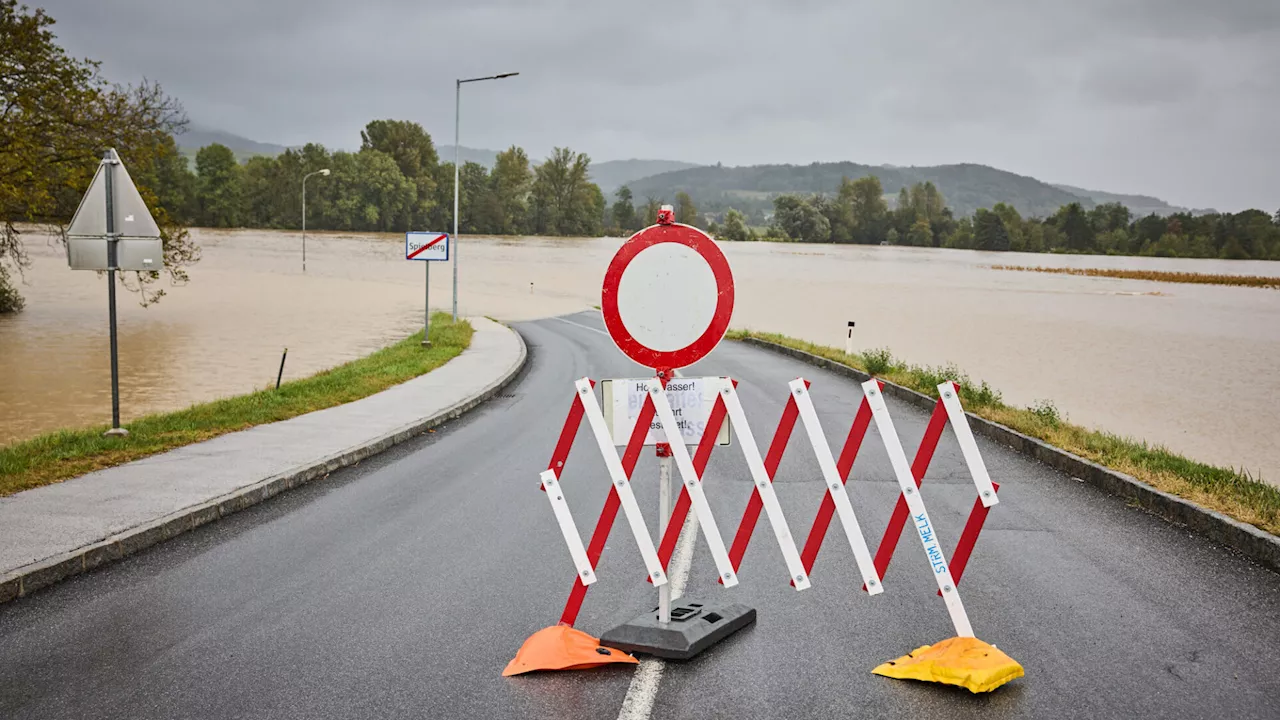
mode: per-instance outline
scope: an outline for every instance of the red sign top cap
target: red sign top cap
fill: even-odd
[[[659,371],[688,366],[710,353],[726,333],[731,319],[734,297],[733,278],[726,258],[713,240],[699,229],[683,224],[652,225],[629,238],[612,258],[605,275],[602,291],[602,312],[607,330],[619,349],[637,363]]]

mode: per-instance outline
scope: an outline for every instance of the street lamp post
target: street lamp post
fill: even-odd
[[[455,163],[453,229],[453,246],[450,250],[453,254],[452,267],[452,315],[454,323],[458,317],[458,256],[459,236],[459,187],[460,178],[459,155],[460,127],[460,90],[462,84],[481,81],[501,79],[516,76],[519,72],[512,72],[490,76],[456,80],[455,107]]]
[[[310,177],[318,174],[324,176],[330,175],[331,170],[326,168],[304,175],[302,182],[302,267],[304,274],[306,271],[306,180]]]

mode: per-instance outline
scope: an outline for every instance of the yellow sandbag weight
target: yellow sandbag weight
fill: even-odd
[[[1022,666],[996,647],[973,637],[954,637],[935,644],[922,646],[909,654],[877,666],[872,672],[882,676],[900,679],[910,679],[962,686],[974,693],[989,692],[1012,680],[1025,675]]]

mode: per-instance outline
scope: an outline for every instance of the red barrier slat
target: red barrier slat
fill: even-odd
[[[921,486],[923,479],[948,420],[945,408],[940,398],[936,404],[912,465],[911,471],[917,488]],[[875,565],[877,574],[882,580],[906,523],[909,512],[904,496],[899,495],[892,514],[875,556]]]
[[[771,444],[764,459],[764,468],[771,483],[773,480],[798,416],[799,409],[790,393]],[[730,549],[729,555],[734,571],[738,571],[763,506],[763,501],[754,486]],[[806,380],[806,388],[810,384]]]
[[[852,465],[872,419],[872,411],[866,398],[864,397],[852,424],[837,464],[837,471],[842,482],[846,484]],[[806,572],[811,575],[814,562],[824,539],[835,510],[834,501],[829,493],[824,492],[822,501],[801,554],[801,560]]]
[[[990,508],[983,506],[980,497],[975,502],[952,557],[950,569],[954,582],[958,586],[966,565],[987,517]],[[993,481],[992,486],[998,494],[999,484]]]
[[[553,471],[559,479],[577,433],[584,411],[578,395],[575,394],[564,426],[558,440],[548,465],[548,469]],[[545,492],[545,488],[539,481],[539,488]],[[593,389],[595,385],[594,380],[589,380]]]
[[[608,496],[597,523],[587,550],[588,559],[593,569],[596,568],[620,505],[620,499],[611,482]],[[647,396],[622,459],[623,470],[629,482],[655,412],[651,397]],[[571,626],[575,623],[588,587],[575,575],[574,584],[559,623]]]

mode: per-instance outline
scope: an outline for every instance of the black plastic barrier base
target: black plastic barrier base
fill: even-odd
[[[673,660],[688,660],[737,631],[755,622],[756,610],[740,604],[712,606],[693,601],[672,604],[671,622],[664,625],[659,622],[656,608],[606,632],[600,639],[600,645],[632,653],[640,653]]]

